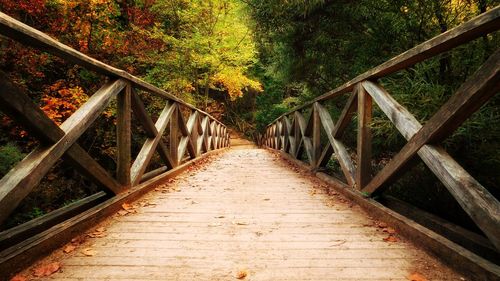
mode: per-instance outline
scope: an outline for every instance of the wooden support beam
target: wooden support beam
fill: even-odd
[[[311,115],[312,123],[312,149],[313,163],[312,165],[313,169],[317,169],[319,165],[319,161],[321,154],[322,150],[321,149],[321,120],[316,106],[320,104],[314,103]]]
[[[166,129],[172,115],[175,110],[173,105],[168,101],[160,115],[155,125],[156,136],[153,138],[149,138],[145,141],[132,166],[131,171],[132,185],[136,185],[140,183],[143,175],[146,170],[157,147],[162,138],[163,134]]]
[[[50,146],[42,145],[37,148],[21,161],[6,175],[0,181],[0,219],[0,223],[4,221],[8,216],[39,182],[56,162],[76,141],[81,135],[92,123],[107,106],[112,98],[114,98],[126,85],[125,80],[118,80],[106,84],[100,89],[70,117],[59,127],[66,133],[54,145]]]
[[[196,158],[196,154],[195,149],[191,140],[191,132],[194,126],[194,122],[190,116],[189,122],[189,127],[187,126],[183,116],[180,110],[178,112],[178,128],[181,133],[181,137],[178,148],[178,161],[181,162],[187,149],[189,154],[192,159]],[[216,123],[217,129],[220,124]],[[217,137],[217,143],[219,140]],[[217,145],[218,147],[218,142]]]
[[[500,203],[490,193],[447,154],[445,150],[438,146],[425,144],[419,148],[417,153],[427,165],[435,174],[474,221],[488,237],[498,250],[500,246]],[[413,155],[401,158],[412,146],[411,142],[424,132],[425,126],[435,126],[434,122],[429,121],[419,130],[420,124],[405,108],[400,105],[382,88],[372,83],[363,83],[364,87],[372,94],[378,104],[380,100],[380,107],[406,138],[410,139],[408,143],[365,188],[365,192],[381,191],[380,187],[384,186]],[[453,97],[435,114],[450,114],[459,111],[450,101],[460,102]],[[480,94],[476,92],[464,92],[456,92],[469,95]],[[460,104],[467,104],[466,100],[462,99]],[[473,112],[464,111],[469,115]],[[478,83],[482,82],[477,78]]]
[[[150,116],[149,116],[141,99],[137,94],[132,88],[132,106],[134,114],[141,124],[148,138],[155,138],[158,134],[155,124],[152,120]],[[166,146],[164,142],[161,138],[157,146],[157,151],[167,167],[171,169],[175,166],[172,158],[170,155],[168,147]]]
[[[344,133],[345,130],[351,121],[352,117],[355,113],[357,109],[358,104],[357,97],[359,88],[355,88],[354,92],[351,94],[333,130],[333,137],[338,139],[342,137]]]
[[[347,181],[350,186],[354,186],[355,182],[355,171],[354,166],[348,153],[345,147],[342,142],[336,139],[333,135],[334,127],[334,123],[328,111],[322,106],[318,103],[315,103],[316,109],[320,117],[322,125],[329,140],[331,144],[327,147],[331,147],[329,150],[323,152],[322,158],[320,158],[320,162],[328,162],[325,159],[330,151],[332,151],[332,147],[335,153],[345,177]]]
[[[131,174],[130,170],[131,160],[131,91],[132,91],[130,83],[125,88],[117,97],[117,173],[117,179],[120,184],[127,188],[129,188],[131,184]]]
[[[372,117],[372,98],[361,86],[358,91],[358,128],[357,151],[356,185],[358,189],[363,189],[370,180],[371,178],[371,132],[370,125]]]
[[[175,169],[180,163],[179,158],[183,156],[178,156],[179,139],[178,130],[178,125],[179,121],[178,117],[180,113],[179,112],[179,107],[177,103],[172,104],[174,112],[172,114],[170,122],[170,137],[169,141],[170,149],[170,156],[172,160]]]
[[[363,86],[374,98],[384,112],[408,141],[401,151],[393,158],[364,190],[371,193],[375,191],[396,174],[418,151],[424,144],[441,140],[446,136],[452,133],[465,119],[471,115],[483,104],[494,95],[500,91],[500,81],[498,64],[500,66],[500,50],[492,55],[474,75],[472,75],[423,127],[418,122],[405,108],[400,105],[381,87],[371,82],[367,81],[363,82]]]
[[[312,118],[310,118],[308,123],[307,124],[305,120],[301,113],[297,112],[296,113],[296,118],[297,118],[299,122],[298,122],[301,135],[301,145],[299,145],[299,151],[297,152],[301,153],[302,152],[302,148],[305,149],[310,165],[313,166],[314,162],[313,153],[313,147],[310,135],[311,135],[312,131]],[[300,155],[297,156],[300,157]]]
[[[41,140],[45,145],[54,144],[64,136],[64,131],[59,128],[40,108],[31,101],[27,94],[14,85],[4,73],[0,71],[0,109],[11,118],[24,127],[29,132]],[[118,193],[122,191],[122,186],[96,161],[81,147],[76,142],[65,153],[64,158],[82,174],[98,185],[102,187],[106,188],[114,193]]]

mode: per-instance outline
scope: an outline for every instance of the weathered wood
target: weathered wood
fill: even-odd
[[[138,95],[132,90],[132,106],[134,114],[141,124],[145,131],[147,138],[155,138],[158,134],[155,124],[150,117],[147,112],[142,101]],[[173,168],[174,166],[172,158],[170,155],[168,147],[165,144],[162,138],[161,138],[157,146],[157,151],[162,159],[169,169]]]
[[[170,122],[170,129],[169,131],[170,135],[169,142],[170,156],[175,169],[179,164],[179,157],[183,157],[178,155],[179,140],[178,127],[179,119],[178,117],[180,113],[179,111],[179,107],[177,103],[172,104],[174,111],[171,117]]]
[[[129,188],[131,184],[131,173],[130,169],[131,161],[131,90],[131,86],[127,85],[123,91],[117,96],[117,174],[117,179],[125,188]]]
[[[92,195],[72,203],[61,208],[17,226],[4,231],[0,232],[0,251],[4,250],[33,236],[48,229],[53,226],[81,213],[105,200],[108,195],[104,192],[99,192]]]
[[[153,138],[149,138],[145,141],[134,162],[131,168],[132,185],[136,185],[140,183],[143,175],[146,170],[153,155],[158,145],[162,138],[163,134],[166,129],[172,115],[175,110],[173,105],[171,103],[167,102],[157,121],[155,125],[155,129],[158,134]]]
[[[427,165],[447,188],[461,206],[471,217],[478,226],[498,249],[500,245],[500,203],[478,182],[469,174],[439,146],[424,145],[419,147],[418,154]],[[409,151],[408,147],[412,147],[412,140],[418,139],[417,137],[423,133],[426,126],[435,126],[435,122],[432,123],[428,122],[415,134],[415,129],[421,126],[411,114],[388,95],[386,91],[372,83],[367,82],[363,84],[367,90],[372,92],[373,96],[377,101],[383,98],[384,102],[381,108],[396,125],[403,135],[411,138],[409,142],[366,187],[363,191],[369,192],[373,192],[390,178],[410,157],[397,156],[404,155]],[[454,106],[449,106],[449,101],[435,114],[450,114],[459,110]],[[453,97],[449,100],[462,104],[467,104],[467,99],[458,100]],[[458,91],[464,95],[473,95],[477,92],[469,92],[465,93]],[[397,120],[405,120],[404,123]],[[444,119],[440,119],[442,123]]]
[[[500,63],[500,51],[496,51],[474,75],[469,78],[423,127],[418,122],[405,108],[400,105],[382,88],[371,82],[363,82],[363,87],[374,97],[381,108],[402,134],[409,141],[401,150],[372,181],[365,190],[370,193],[380,188],[383,184],[397,173],[399,169],[403,167],[405,163],[411,159],[423,145],[437,138],[441,139],[445,136],[453,132],[461,123],[450,124],[449,120],[456,122],[462,122],[483,104],[492,96],[500,91],[500,83],[498,66]]]
[[[361,87],[359,87],[357,92],[358,100],[358,122],[357,155],[356,184],[358,189],[363,189],[370,180],[371,178],[371,145],[372,147],[371,138],[372,138],[370,125],[372,117],[372,97]]]
[[[0,213],[0,221],[2,223],[28,193],[33,189],[56,162],[71,146],[78,138],[91,124],[107,106],[112,98],[118,94],[127,84],[124,80],[119,80],[106,84],[99,90],[69,118],[59,127],[66,133],[53,146],[47,146],[41,145],[20,162],[6,175],[0,181]]]
[[[64,136],[64,132],[51,120],[45,114],[40,108],[33,103],[26,93],[25,93],[9,81],[7,75],[0,71],[0,109],[11,118],[26,128],[32,134],[39,138],[43,143],[52,144],[58,141]],[[110,174],[82,148],[76,142],[65,153],[64,158],[81,173],[95,183],[115,193],[119,193],[122,189],[119,183],[109,175]]]
[[[336,138],[341,138],[347,126],[348,126],[352,119],[352,117],[355,113],[357,109],[358,103],[357,98],[357,94],[359,89],[355,88],[354,92],[351,94],[333,130],[333,137]]]
[[[497,252],[494,246],[490,243],[488,239],[483,236],[452,223],[441,218],[391,196],[384,196],[381,198],[383,204],[389,208],[410,219],[437,233],[479,255],[497,264],[500,262],[500,253]]]
[[[334,128],[334,124],[328,111],[322,106],[318,102],[315,105],[321,120],[321,123],[330,142],[330,147],[332,147],[335,153],[345,177],[349,185],[352,186],[355,184],[355,171],[354,166],[348,153],[345,147],[342,142],[336,139],[333,135]],[[322,157],[325,157],[328,152],[324,152]],[[326,161],[325,159],[320,159],[321,162]]]
[[[178,150],[179,162],[182,160],[187,149],[189,154],[192,159],[196,158],[196,151],[192,141],[191,135],[191,131],[193,130],[195,123],[195,118],[191,118],[192,116],[195,117],[195,115],[191,115],[188,121],[189,121],[187,125],[180,111],[178,111],[178,127],[181,134],[181,138],[179,144]],[[219,138],[217,138],[217,144],[216,149],[220,148],[219,143]],[[218,123],[216,123],[218,133],[219,135],[220,128]]]
[[[314,169],[318,168],[319,164],[319,159],[321,155],[322,150],[321,149],[321,121],[319,113],[317,107],[320,104],[316,103],[313,105],[313,109],[311,114],[312,124],[312,143],[313,167]]]
[[[450,50],[456,47],[497,30],[500,23],[500,5],[486,12],[481,14],[467,22],[445,32],[383,63],[376,67],[371,69],[340,86],[280,116],[276,120],[295,111],[306,108],[317,102],[328,100],[352,91],[357,83],[367,80],[372,80],[389,75],[396,72],[410,67],[418,63],[442,53]]]
[[[0,252],[0,280],[6,280],[15,273],[42,257],[47,255],[47,253],[67,243],[76,236],[81,234],[86,230],[94,226],[102,220],[120,210],[123,203],[130,203],[169,179],[183,172],[195,163],[207,156],[222,152],[221,150],[204,154],[203,156],[180,165],[173,169],[111,198],[104,202],[90,209],[43,232],[39,233],[20,243]]]
[[[490,240],[495,247],[500,251],[500,202],[483,186],[478,182],[453,159],[442,147],[431,145],[425,145],[419,150],[418,154],[429,168],[436,175],[471,218]]]

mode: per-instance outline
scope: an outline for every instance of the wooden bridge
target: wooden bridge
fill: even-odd
[[[275,120],[258,139],[259,148],[239,139],[231,140],[226,126],[205,112],[127,73],[84,55],[36,30],[0,13],[0,34],[106,76],[104,85],[60,126],[51,121],[35,103],[4,74],[0,73],[0,110],[39,139],[40,145],[0,180],[0,223],[4,222],[61,157],[104,191],[0,233],[0,280],[8,280],[17,273],[17,281],[25,277],[47,280],[403,280],[500,280],[500,203],[443,149],[440,143],[500,90],[499,74],[500,52],[496,51],[425,124],[421,124],[380,85],[376,80],[496,31],[500,28],[500,8],[497,7],[394,58]],[[419,225],[407,212],[397,213],[372,198],[400,176],[418,155],[446,187],[482,231],[484,236],[442,222],[422,212]],[[117,111],[117,171],[107,171],[78,144],[78,139],[95,121],[115,98]],[[371,138],[370,125],[374,103],[383,111],[408,142],[379,173],[371,177]],[[349,152],[342,140],[347,124],[357,115],[357,150]],[[350,95],[341,116],[334,121],[324,103],[342,95]],[[134,133],[132,119],[140,124],[146,135],[143,146],[132,160],[131,137]],[[164,107],[154,120],[146,110],[142,100],[149,94],[164,99]],[[345,177],[345,182],[320,172],[332,157],[338,162]],[[161,167],[147,171],[152,158],[157,151],[162,161]],[[322,134],[328,141],[322,143]]]

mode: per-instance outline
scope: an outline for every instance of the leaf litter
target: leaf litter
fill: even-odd
[[[40,266],[33,271],[33,276],[38,277],[47,277],[57,272],[61,269],[61,264],[58,262],[53,262],[48,264]]]

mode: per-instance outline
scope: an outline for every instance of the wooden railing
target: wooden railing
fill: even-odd
[[[193,159],[209,151],[229,146],[229,134],[226,126],[208,114],[154,86],[143,81],[122,70],[117,69],[87,56],[0,12],[0,34],[84,67],[107,77],[107,82],[95,93],[75,112],[59,126],[55,123],[21,90],[8,80],[8,76],[0,72],[0,109],[40,141],[40,145],[5,175],[0,181],[0,224],[4,221],[56,163],[62,157],[73,165],[75,169],[112,194],[122,193],[146,180],[177,167],[188,159]],[[111,176],[114,172],[106,170],[77,143],[78,139],[116,97],[117,103],[117,164],[116,177]],[[155,123],[147,112],[139,95],[137,89],[164,99],[166,104]],[[147,137],[135,160],[131,159],[131,117],[132,112],[141,125]],[[163,167],[145,174],[146,169],[156,150],[164,163]],[[168,145],[164,135],[169,125]],[[190,112],[189,117],[185,120],[183,113]]]
[[[440,143],[449,136],[469,117],[500,90],[499,70],[500,66],[500,50],[496,50],[491,56],[424,125],[420,124],[414,116],[394,99],[376,80],[413,65],[475,39],[496,31],[500,28],[500,7],[496,7],[464,24],[421,44],[359,76],[339,87],[281,116],[268,125],[259,142],[270,148],[284,151],[299,160],[305,151],[310,168],[314,170],[325,166],[334,154],[338,162],[349,186],[364,194],[374,195],[380,192],[401,175],[413,157],[417,154],[449,191],[499,251],[500,247],[500,205],[498,200],[455,161],[443,148]],[[372,140],[370,124],[372,117],[373,102],[375,102],[408,142],[377,175],[371,178],[371,150]],[[352,158],[342,140],[346,127],[357,113],[357,145],[356,156]],[[338,120],[334,121],[322,103],[350,92],[350,96]],[[329,142],[325,147],[321,148],[321,126]],[[304,112],[308,112],[308,120],[304,116]]]

